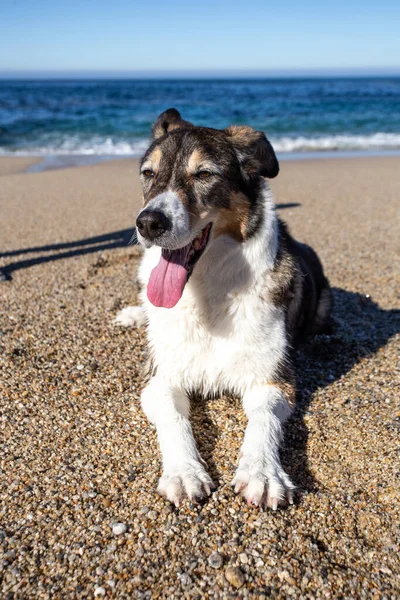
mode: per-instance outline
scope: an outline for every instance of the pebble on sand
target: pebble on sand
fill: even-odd
[[[240,568],[229,566],[225,571],[225,577],[230,584],[237,588],[240,588],[244,583],[244,576]]]
[[[100,596],[105,596],[106,594],[106,592],[105,588],[101,586],[97,586],[94,590],[94,596],[96,597]]]
[[[218,552],[214,552],[209,556],[208,561],[209,565],[214,569],[218,569],[222,567],[223,563],[223,558]]]
[[[126,524],[120,522],[116,522],[112,524],[112,531],[114,535],[121,535],[127,532],[127,528]]]

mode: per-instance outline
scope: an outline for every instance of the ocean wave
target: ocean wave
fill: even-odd
[[[90,139],[83,139],[78,136],[70,136],[65,138],[59,143],[47,139],[33,145],[27,144],[25,148],[12,149],[0,146],[0,155],[23,156],[126,156],[139,157],[145,152],[151,140],[144,138],[132,141],[124,140],[114,140],[110,137],[104,138],[97,136]],[[378,132],[370,135],[362,135],[340,134],[325,136],[315,136],[311,137],[303,136],[271,136],[270,140],[276,152],[281,153],[293,153],[349,151],[400,150],[400,134]]]
[[[307,137],[303,136],[295,137],[271,137],[271,142],[276,152],[282,153],[299,152],[347,151],[389,150],[393,150],[400,149],[400,134],[378,132],[370,135],[359,135],[341,134],[326,136]]]
[[[108,138],[95,137],[88,140],[83,140],[77,136],[71,136],[66,138],[60,143],[43,142],[43,145],[38,145],[17,149],[11,152],[9,148],[0,147],[0,155],[25,156],[128,156],[139,157],[145,152],[149,145],[149,139],[140,139],[135,141],[115,140]]]

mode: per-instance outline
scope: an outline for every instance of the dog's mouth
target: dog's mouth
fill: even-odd
[[[164,249],[163,247],[160,260],[157,266],[152,270],[147,289],[147,294],[148,298],[153,305],[157,307],[171,308],[175,306],[182,296],[184,288],[192,272],[195,265],[205,250],[208,243],[212,224],[210,223],[203,229],[196,236],[191,242],[182,248],[174,250]]]

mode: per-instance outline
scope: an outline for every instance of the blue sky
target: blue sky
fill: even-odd
[[[337,0],[333,2],[308,1],[226,0],[203,0],[198,3],[187,0],[152,0],[148,2],[131,0],[0,0],[0,72],[35,71],[63,72],[96,71],[100,72],[131,71],[261,70],[312,70],[361,68],[373,71],[386,67],[400,71],[400,1],[370,1]]]

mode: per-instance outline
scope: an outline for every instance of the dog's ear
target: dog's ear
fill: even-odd
[[[276,177],[279,172],[279,164],[272,146],[263,132],[257,131],[250,127],[246,126],[238,126],[232,125],[224,130],[229,140],[234,147],[244,174],[249,178],[259,175],[270,178]]]
[[[194,126],[189,122],[182,119],[179,111],[174,108],[170,108],[159,115],[158,119],[154,124],[152,128],[152,136],[154,140],[176,129],[181,128],[189,128]]]

